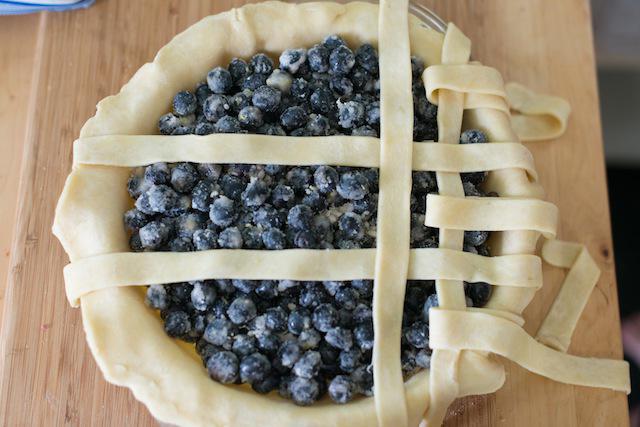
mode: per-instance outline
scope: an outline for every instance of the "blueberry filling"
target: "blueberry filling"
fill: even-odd
[[[300,282],[288,280],[215,280],[148,286],[146,304],[160,312],[167,335],[193,343],[211,378],[223,384],[247,383],[259,394],[274,391],[300,405],[310,405],[326,394],[336,403],[346,403],[357,397],[373,395],[372,351],[374,343],[372,312],[373,284],[371,280]],[[323,165],[303,166],[229,164],[159,163],[134,169],[127,185],[135,206],[124,214],[124,223],[130,234],[130,246],[133,251],[195,251],[215,249],[249,249],[278,250],[290,248],[347,249],[375,247],[378,188],[378,169]],[[268,56],[260,53],[247,60],[234,58],[227,68],[215,67],[193,92],[181,91],[173,98],[172,111],[159,118],[158,129],[164,135],[228,133],[304,136],[351,135],[379,137],[380,112],[377,50],[366,43],[353,52],[339,36],[331,36],[310,49],[289,49],[280,54],[278,65]],[[439,305],[433,281],[407,281],[402,324],[401,363],[405,377],[430,366],[428,309]],[[424,226],[426,195],[438,191],[434,172],[413,172],[411,199],[411,248],[438,248],[438,230]],[[437,140],[437,107],[427,101],[421,77],[424,65],[419,58],[412,58],[414,109],[414,141]],[[465,231],[463,250],[489,257],[488,231]],[[491,286],[485,283],[464,283],[468,306],[483,307],[491,297]],[[480,187],[487,175],[486,171],[461,174],[466,196],[487,196]],[[480,130],[470,129],[461,134],[461,144],[485,143],[488,139]]]

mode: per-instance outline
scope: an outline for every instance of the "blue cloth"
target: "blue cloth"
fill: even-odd
[[[18,0],[12,1],[0,0],[0,15],[13,15],[33,13],[43,11],[62,11],[90,7],[96,0],[80,0],[72,4],[56,5],[49,5],[33,3],[25,3]]]

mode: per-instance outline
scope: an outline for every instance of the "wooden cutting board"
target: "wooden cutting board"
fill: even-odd
[[[26,93],[27,121],[16,134],[24,139],[0,142],[24,147],[16,221],[1,337],[0,424],[8,426],[90,425],[143,426],[155,425],[155,421],[127,390],[105,383],[85,343],[79,311],[68,307],[63,288],[62,269],[68,259],[50,231],[55,204],[71,165],[71,144],[100,99],[115,92],[174,35],[206,15],[241,5],[243,1],[98,0],[91,9],[69,13],[46,14],[12,27],[13,40],[21,40],[20,33],[37,37],[24,48],[33,50],[33,61],[27,60],[21,72],[32,77]],[[622,352],[595,75],[589,5],[586,0],[541,1],[517,0],[454,1],[432,0],[423,2],[446,20],[455,22],[474,41],[473,57],[500,70],[507,80],[516,80],[536,89],[568,98],[574,110],[567,133],[557,141],[531,144],[548,199],[560,207],[559,238],[587,243],[603,272],[577,328],[570,352],[580,355],[621,358]],[[628,426],[627,398],[621,393],[562,385],[529,373],[507,361],[506,385],[493,395],[464,399],[457,402],[447,418],[447,426]],[[558,290],[561,272],[546,268],[546,284],[526,311],[527,330],[534,333]],[[0,17],[0,29],[6,30],[12,17]]]

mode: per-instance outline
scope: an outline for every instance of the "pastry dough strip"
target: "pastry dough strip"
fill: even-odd
[[[571,108],[567,101],[558,97],[535,93],[522,85],[514,82],[507,84],[505,88],[509,103],[514,112],[511,118],[512,127],[521,139],[527,141],[535,141],[552,139],[560,136],[565,132]]]
[[[571,338],[580,316],[586,305],[590,295],[600,276],[600,271],[595,262],[583,245],[555,240],[547,240],[542,248],[542,256],[545,261],[555,266],[570,269],[561,287],[560,291],[554,301],[549,312],[543,321],[536,335],[536,339],[546,345],[562,352],[566,352],[570,344]]]
[[[447,90],[464,94],[477,94],[492,95],[504,98],[506,96],[502,77],[496,69],[478,64],[464,64],[444,63],[442,64],[429,66],[424,72],[423,77],[425,84],[426,95],[429,101],[433,104],[439,105],[439,95],[441,90]]]
[[[432,356],[430,383],[431,398],[426,418],[428,426],[441,426],[448,407],[461,393],[458,368],[460,357],[460,351],[436,350]],[[442,89],[437,92],[439,104],[437,119],[438,123],[439,143],[457,145],[460,137],[465,96],[463,92]],[[457,27],[450,22],[443,42],[442,64],[465,64],[469,61],[471,42]],[[440,306],[452,309],[466,309],[466,303],[462,281],[436,280],[436,289]],[[462,182],[459,173],[436,172],[436,176],[440,194],[460,197],[464,197]],[[441,227],[439,231],[439,247],[462,251],[464,233],[460,230],[453,230]],[[426,90],[429,94],[428,67],[422,75]]]
[[[380,0],[378,26],[380,86],[380,152],[376,255],[372,306],[374,333],[375,338],[372,355],[376,413],[379,427],[403,426],[409,424],[401,361],[401,342],[404,301],[410,254],[410,196],[412,184],[413,96],[409,29],[408,0]]]
[[[621,360],[602,359],[579,357],[556,351],[538,342],[530,336],[519,326],[505,319],[480,312],[469,312],[439,309],[435,308],[430,311],[430,346],[434,349],[464,350],[465,349],[491,352],[506,357],[532,372],[563,383],[593,387],[600,387],[629,393],[630,389],[628,364]]]
[[[309,165],[323,164],[365,167],[378,167],[380,160],[379,140],[375,138],[351,136],[335,136],[302,138],[244,134],[212,134],[205,136],[116,135],[80,138],[74,142],[74,167],[83,164],[128,167],[142,166],[158,162],[235,163]],[[524,169],[532,181],[538,181],[533,157],[527,148],[518,143],[453,145],[428,142],[414,142],[413,147],[413,170],[453,172],[472,172],[516,168]]]
[[[427,205],[425,221],[426,226],[462,230],[484,230],[488,231],[529,230],[538,231],[549,238],[555,237],[557,224],[558,211],[556,206],[551,203],[537,199],[498,197],[454,197],[432,194],[428,194],[427,199]]]
[[[72,306],[78,306],[80,297],[96,290],[122,286],[144,286],[150,284],[164,284],[217,278],[255,280],[345,280],[370,279],[374,277],[376,249],[324,250],[291,249],[278,251],[252,250],[216,250],[180,253],[158,252],[129,252],[105,254],[81,259],[64,267],[67,296]],[[411,249],[408,273],[409,280],[433,280],[443,278],[461,280],[469,282],[486,282],[494,285],[533,288],[542,287],[541,259],[533,255],[512,255],[491,257],[439,248]]]

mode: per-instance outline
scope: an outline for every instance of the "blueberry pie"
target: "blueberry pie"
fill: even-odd
[[[367,3],[257,3],[204,19],[173,39],[115,95],[102,100],[74,144],[73,166],[57,207],[54,230],[72,261],[64,271],[69,302],[81,307],[88,344],[107,381],[130,388],[158,420],[178,425],[386,425],[440,425],[453,398],[496,391],[505,381],[504,367],[488,353],[503,355],[533,372],[567,383],[629,392],[628,369],[624,361],[579,358],[565,354],[574,328],[600,272],[583,246],[555,240],[557,208],[543,199],[532,157],[518,139],[547,139],[563,133],[569,106],[556,98],[535,94],[516,84],[503,85],[499,72],[470,60],[470,41],[451,23],[444,33],[428,27],[408,12],[406,1],[382,0],[379,6]],[[522,312],[542,285],[541,259],[571,270],[535,339],[524,333]],[[541,235],[546,239],[539,258],[535,247]]]

